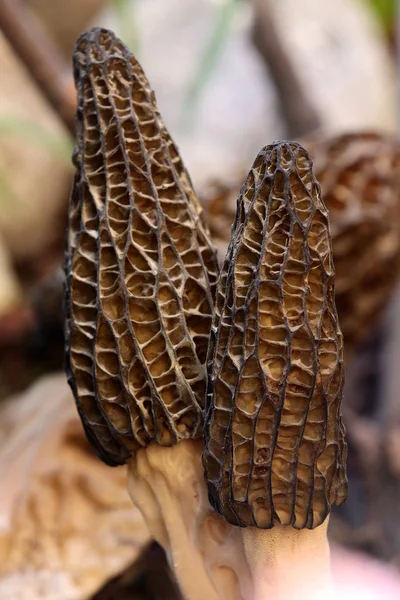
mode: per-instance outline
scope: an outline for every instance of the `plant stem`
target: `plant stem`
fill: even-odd
[[[253,41],[275,83],[278,94],[283,115],[287,124],[288,134],[291,139],[303,136],[320,128],[321,122],[317,111],[300,80],[285,48],[275,25],[270,5],[270,0],[253,0],[254,10]]]
[[[128,465],[128,491],[135,505],[141,512],[152,536],[164,549],[186,600],[242,600],[244,596],[242,590],[250,587],[249,570],[244,555],[239,528],[232,526],[214,512],[209,503],[201,458],[203,440],[185,440],[172,447],[163,447],[154,443],[136,452]]]
[[[64,75],[65,71],[65,64],[56,47],[44,32],[32,14],[21,4],[20,0],[0,0],[0,28],[12,48],[23,63],[40,90],[57,113],[70,133],[74,136],[76,103],[72,79]]]

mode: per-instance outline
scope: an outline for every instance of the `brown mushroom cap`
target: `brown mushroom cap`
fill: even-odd
[[[108,30],[93,29],[79,39],[74,50],[74,73],[78,93],[77,136],[74,158],[76,173],[69,211],[69,226],[66,259],[66,353],[67,373],[87,435],[99,457],[110,465],[125,463],[136,449],[147,446],[153,440],[163,445],[172,445],[183,439],[201,436],[202,416],[205,400],[205,365],[217,272],[215,253],[189,176],[159,114],[153,93],[141,68],[127,48]]]
[[[346,348],[346,355],[350,356],[360,342],[366,339],[378,322],[400,275],[400,141],[392,137],[372,132],[358,132],[331,136],[316,136],[303,142],[313,160],[314,173],[321,186],[324,200],[329,212],[335,267],[335,288],[336,304]],[[237,195],[244,177],[244,173],[227,187],[217,182],[208,192],[204,200],[213,238],[217,245],[220,255],[224,256],[230,237],[231,224],[234,219]]]
[[[237,214],[227,254],[217,287],[216,305],[208,357],[209,389],[205,431],[205,449],[203,459],[211,503],[231,524],[269,528],[276,523],[311,529],[322,523],[330,511],[331,504],[343,502],[347,494],[346,468],[345,463],[347,450],[340,410],[343,386],[343,344],[334,301],[334,272],[327,211],[307,153],[299,144],[282,142],[264,148],[257,157],[239,196]]]

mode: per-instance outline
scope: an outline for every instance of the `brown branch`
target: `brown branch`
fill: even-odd
[[[317,110],[308,96],[282,43],[274,22],[268,0],[253,0],[254,16],[252,39],[274,81],[279,96],[281,108],[288,127],[288,133],[291,138],[301,137],[320,128],[321,122]]]
[[[28,8],[22,5],[20,0],[0,0],[0,28],[8,42],[25,66],[38,87],[49,103],[57,113],[70,133],[74,136],[75,130],[75,116],[76,104],[72,79],[65,75],[66,67],[62,57],[57,48],[42,29]]]

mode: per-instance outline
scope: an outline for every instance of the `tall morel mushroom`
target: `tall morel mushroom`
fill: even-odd
[[[249,528],[242,533],[250,564],[256,571],[256,581],[260,576],[257,561],[262,560],[261,569],[271,581],[276,576],[274,594],[291,579],[276,573],[280,568],[302,572],[309,560],[306,549],[324,536],[331,505],[342,503],[347,495],[346,466],[346,446],[340,410],[344,378],[343,343],[335,307],[332,253],[327,214],[308,154],[299,144],[283,142],[266,147],[258,156],[240,193],[235,224],[217,288],[216,307],[209,349],[209,390],[206,417],[204,463],[211,503],[231,524]],[[319,564],[327,549],[326,542],[316,545]],[[267,563],[272,556],[280,558],[275,565]],[[292,571],[293,586],[299,586],[299,580]],[[319,528],[313,535],[300,530]],[[272,535],[254,529],[274,529]]]
[[[153,535],[169,553],[184,592],[189,598],[218,599],[218,595],[203,564],[203,555],[219,555],[215,548],[228,547],[220,555],[224,564],[227,553],[233,555],[234,571],[239,571],[243,558],[230,541],[238,532],[221,535],[207,499],[201,462],[203,412],[206,395],[206,359],[217,276],[216,257],[200,207],[188,174],[158,112],[153,93],[141,68],[127,48],[109,31],[95,28],[78,39],[74,53],[74,74],[78,93],[77,136],[74,158],[76,173],[69,211],[69,226],[66,259],[66,371],[87,436],[99,457],[111,466],[129,462],[129,487],[133,500],[141,510]],[[236,580],[230,586],[230,598],[235,599]],[[209,533],[200,531],[204,521]],[[211,552],[203,551],[208,543]]]
[[[214,300],[217,277],[216,258],[196,195],[177,151],[161,119],[148,83],[137,61],[111,32],[96,28],[78,39],[74,56],[75,79],[78,91],[77,141],[74,162],[77,170],[70,204],[66,267],[66,370],[86,433],[100,459],[111,465],[128,463],[128,489],[155,539],[165,547],[185,597],[189,600],[243,600],[263,592],[265,573],[273,582],[273,591],[282,592],[280,567],[289,559],[296,575],[314,553],[314,571],[327,572],[328,553],[326,526],[331,504],[346,497],[345,446],[340,410],[343,381],[343,348],[334,302],[332,254],[326,213],[307,153],[297,144],[281,143],[266,148],[258,156],[240,196],[230,247],[219,281],[214,316]],[[208,402],[206,407],[206,360],[208,364]],[[208,498],[202,462],[203,458],[211,505]],[[287,588],[279,597],[290,598]],[[202,439],[205,414],[205,447]]]
[[[181,439],[200,437],[205,394],[204,366],[213,307],[213,294],[217,273],[215,253],[187,172],[157,110],[154,95],[138,63],[125,47],[109,31],[96,29],[78,39],[74,54],[74,74],[78,93],[77,134],[74,162],[77,171],[70,205],[67,257],[66,331],[68,376],[86,432],[100,458],[112,465],[125,463],[134,451],[154,440],[163,445],[172,445]]]

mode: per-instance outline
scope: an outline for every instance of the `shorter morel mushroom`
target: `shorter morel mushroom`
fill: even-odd
[[[313,161],[314,174],[320,184],[324,201],[329,211],[331,232],[335,266],[335,292],[337,309],[344,338],[347,358],[351,356],[358,344],[367,338],[377,324],[400,276],[400,142],[392,137],[370,132],[360,132],[331,136],[317,136],[303,142]],[[231,224],[234,218],[237,195],[244,177],[244,172],[236,178],[233,185],[225,186],[217,182],[206,192],[204,200],[211,227],[211,233],[222,258],[229,242]]]
[[[326,532],[331,505],[343,503],[347,495],[346,448],[340,410],[343,386],[343,343],[335,307],[333,262],[327,212],[308,155],[299,144],[283,142],[266,147],[258,156],[241,191],[230,244],[217,287],[216,308],[209,350],[209,390],[206,414],[204,463],[211,504],[231,523],[241,527],[245,550],[253,576],[258,598],[300,598],[325,598],[329,588],[329,553]]]

